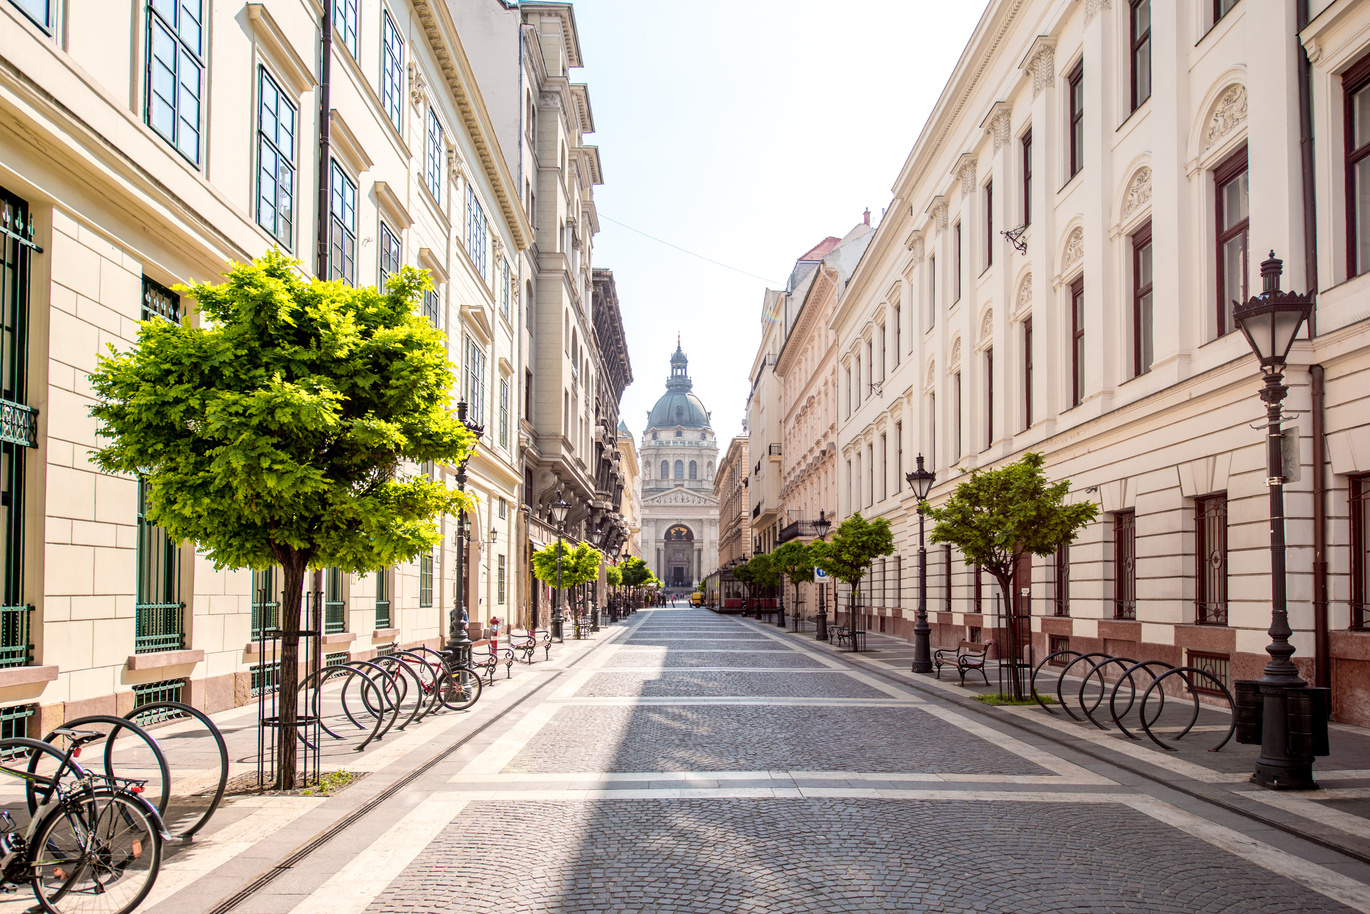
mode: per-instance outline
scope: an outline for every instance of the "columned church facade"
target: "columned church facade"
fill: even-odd
[[[686,355],[679,345],[671,358],[671,370],[666,392],[650,411],[641,446],[642,474],[641,554],[668,589],[686,589],[716,569],[718,550],[718,500],[713,491],[718,453],[709,413],[693,393]]]

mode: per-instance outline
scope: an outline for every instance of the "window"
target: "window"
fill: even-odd
[[[659,478],[664,480],[670,478],[670,468],[668,460],[662,460],[660,466],[660,471]]]
[[[509,445],[509,413],[510,385],[507,379],[501,378],[500,382],[499,405],[499,442],[500,446],[507,449]]]
[[[1069,615],[1069,595],[1070,563],[1069,555],[1070,543],[1064,543],[1056,551],[1053,558],[1054,580],[1053,605],[1053,612],[1055,616],[1063,617]]]
[[[392,628],[391,599],[392,590],[390,577],[391,573],[390,569],[382,569],[375,573],[376,585],[376,593],[374,622],[376,630]]]
[[[433,593],[434,559],[431,552],[419,555],[419,608],[430,608],[433,604]]]
[[[507,519],[508,504],[507,500],[502,497],[498,499],[498,517],[501,519]]]
[[[441,205],[442,197],[442,180],[444,145],[444,132],[434,109],[430,107],[428,111],[425,174],[425,185],[436,201]]]
[[[358,0],[335,0],[334,13],[334,26],[342,42],[348,49],[355,60],[358,56],[358,31],[359,27]]]
[[[888,494],[888,472],[887,468],[888,454],[888,447],[887,434],[882,433],[880,437],[881,447],[880,454],[881,458],[880,481],[880,501],[886,499]]]
[[[902,422],[896,422],[895,427],[896,449],[896,462],[894,478],[896,487],[897,488],[903,485],[905,478],[903,468],[903,441]]]
[[[293,230],[293,197],[295,182],[295,159],[296,110],[265,69],[261,67],[259,83],[258,162],[258,187],[257,220],[259,225],[279,241],[286,250],[291,249]]]
[[[959,220],[954,226],[953,267],[954,271],[953,286],[953,303],[959,302],[962,296],[963,243],[962,234],[962,225]]]
[[[138,485],[136,560],[137,564],[135,618],[135,654],[184,648],[183,605],[180,599],[180,549],[164,529],[148,519],[151,488],[146,478],[139,478]]]
[[[1196,623],[1202,624],[1226,625],[1228,620],[1227,576],[1227,498],[1225,492],[1195,499],[1195,567]]]
[[[684,479],[684,463],[680,460],[676,460],[674,463],[674,478],[678,480]]]
[[[1033,425],[1033,334],[1032,317],[1027,317],[1022,322],[1023,358],[1023,383],[1024,431]]]
[[[850,417],[852,409],[852,389],[853,381],[851,368],[846,368],[845,373],[846,383],[845,387],[846,395],[846,406],[845,413],[847,417]]]
[[[1204,676],[1189,676],[1193,693],[1212,695],[1225,698],[1231,696],[1230,663],[1230,655],[1190,650],[1186,650],[1186,663],[1212,676],[1224,688],[1220,688]]]
[[[936,256],[928,256],[928,263],[929,291],[928,330],[935,326],[937,313]]]
[[[988,269],[993,263],[994,234],[993,227],[993,183],[991,181],[986,183],[984,190],[985,245],[985,268]]]
[[[487,220],[473,189],[468,182],[467,187],[467,217],[466,250],[481,277],[486,277],[486,260],[488,244],[488,227]]]
[[[500,605],[504,605],[506,601],[506,556],[500,553],[497,557],[496,602]]]
[[[1347,221],[1347,278],[1370,271],[1370,55],[1356,64],[1342,76],[1344,97]]]
[[[1247,298],[1249,207],[1249,186],[1247,166],[1247,151],[1244,147],[1218,167],[1214,173],[1216,188],[1217,268],[1216,336],[1222,336],[1233,329],[1232,306],[1235,301],[1245,302]]]
[[[507,259],[502,259],[500,267],[501,287],[501,315],[507,323],[510,319],[511,297],[512,290],[510,265]]]
[[[484,426],[486,354],[477,341],[468,335],[466,339],[466,374],[465,397],[468,407],[468,417],[471,422]]]
[[[324,573],[324,634],[340,633],[346,631],[346,604],[343,598],[344,575],[338,567],[328,567]]]
[[[356,225],[357,188],[336,160],[332,160],[330,204],[329,279],[341,279],[349,285],[355,285]]]
[[[1351,534],[1351,628],[1361,628],[1366,626],[1370,612],[1370,474],[1350,477],[1349,482]]]
[[[265,632],[272,632],[278,627],[280,604],[279,576],[276,568],[252,571],[251,592],[251,637],[256,640]]]
[[[1083,102],[1083,66],[1080,62],[1067,76],[1068,88],[1069,134],[1068,140],[1069,158],[1069,176],[1072,177],[1080,171],[1083,166],[1084,146]]]
[[[1131,79],[1131,110],[1135,110],[1151,96],[1151,45],[1150,41],[1151,19],[1151,0],[1130,0]]]
[[[1071,355],[1072,365],[1072,395],[1071,406],[1078,406],[1082,401],[1084,386],[1084,302],[1083,277],[1075,280],[1071,286],[1071,305],[1072,335]]]
[[[959,371],[954,373],[952,378],[953,386],[953,408],[954,412],[953,421],[953,453],[952,464],[960,462],[962,455],[962,430],[961,426],[962,396],[961,374]]]
[[[147,277],[143,277],[143,294],[139,320],[148,320],[154,318],[160,318],[179,325],[182,321],[180,300],[178,295]]]
[[[1136,589],[1135,510],[1128,509],[1114,512],[1114,616],[1118,619],[1136,619]]]
[[[988,448],[994,441],[994,392],[993,381],[994,369],[993,348],[991,347],[985,350],[985,374],[986,394],[985,435],[984,448]]]
[[[202,0],[151,0],[148,7],[146,120],[149,126],[166,140],[191,163],[198,165],[200,160],[201,105],[204,62],[202,55],[203,45]]]
[[[1149,222],[1133,236],[1133,287],[1131,376],[1136,377],[1148,371],[1153,358],[1153,297],[1151,224]]]
[[[1213,19],[1215,24],[1219,21],[1232,9],[1236,6],[1238,0],[1213,0]]]
[[[943,594],[943,611],[952,612],[952,590],[951,586],[952,564],[952,547],[948,544],[944,544],[943,551]]]
[[[429,288],[424,293],[422,307],[424,317],[429,320],[434,328],[441,329],[441,311],[439,294],[435,288]]]
[[[1022,171],[1022,195],[1023,205],[1022,212],[1023,226],[1031,225],[1032,167],[1032,132],[1029,128],[1024,134],[1021,141]]]
[[[936,398],[935,391],[928,394],[929,436],[929,461],[934,469],[937,465],[937,437],[936,433],[937,427]]]
[[[893,305],[893,362],[896,367],[901,363],[901,306],[897,303]]]
[[[698,466],[696,461],[690,460],[688,466],[688,479],[694,480],[698,478]]]
[[[51,33],[53,29],[53,5],[52,0],[11,0],[24,14],[45,31]]]
[[[400,241],[397,235],[393,233],[385,223],[381,222],[380,226],[379,277],[378,289],[384,294],[389,277],[398,272],[402,261],[402,254]]]
[[[402,129],[403,106],[402,102],[404,73],[404,46],[402,37],[387,11],[383,11],[382,33],[383,41],[381,60],[382,71],[381,78],[381,97],[382,107],[388,118],[397,129]]]

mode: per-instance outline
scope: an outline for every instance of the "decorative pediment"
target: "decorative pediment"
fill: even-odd
[[[1144,166],[1136,172],[1130,184],[1123,204],[1122,215],[1124,219],[1150,202],[1152,194],[1152,173],[1150,167]]]
[[[1247,93],[1244,85],[1238,83],[1230,86],[1222,92],[1216,104],[1204,137],[1204,150],[1211,148],[1224,136],[1228,134],[1247,119],[1248,111]]]
[[[1017,313],[1021,314],[1031,309],[1032,301],[1032,274],[1028,273],[1023,279],[1019,287],[1016,307]]]
[[[1068,269],[1082,259],[1084,254],[1084,235],[1082,226],[1076,226],[1067,238],[1062,261],[1062,271]]]

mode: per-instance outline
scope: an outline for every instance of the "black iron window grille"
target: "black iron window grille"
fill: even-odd
[[[147,4],[146,123],[192,164],[199,165],[204,64],[203,57],[203,6],[201,0],[153,0]]]
[[[380,657],[389,655],[394,653],[396,649],[396,645],[393,643],[378,645],[376,652],[376,656]]]
[[[1068,636],[1058,636],[1052,635],[1048,637],[1048,654],[1056,654],[1070,649],[1070,640]],[[1053,666],[1066,666],[1068,659],[1068,655],[1062,655],[1053,657],[1048,663]]]
[[[249,669],[250,675],[250,694],[255,697],[275,690],[278,684],[280,667],[279,662],[252,665]]]
[[[252,577],[251,636],[255,640],[265,633],[273,632],[279,627],[280,608],[279,585],[277,569],[270,568],[263,570],[253,570]]]
[[[419,607],[426,608],[433,606],[433,593],[434,559],[431,553],[419,555]]]
[[[133,689],[135,710],[146,705],[165,701],[184,702],[185,679],[176,679],[135,685]],[[172,709],[163,709],[138,716],[137,723],[142,727],[186,716],[183,712]]]
[[[375,629],[389,629],[392,623],[391,606],[391,585],[389,568],[376,572]]]
[[[160,318],[175,324],[182,324],[183,317],[179,295],[144,275],[140,319],[144,321],[154,318]]]
[[[0,708],[0,740],[29,737],[29,721],[34,716],[37,705],[19,705]],[[0,751],[0,760],[7,761],[22,754],[27,754],[28,750],[20,746],[7,751]]]
[[[346,603],[343,598],[343,573],[338,567],[328,567],[324,574],[324,634],[340,633],[346,631]]]
[[[0,532],[3,536],[0,546],[4,567],[0,596],[0,667],[25,666],[32,662],[30,623],[32,609],[23,598],[25,472],[28,449],[36,446],[36,423],[33,411],[25,404],[27,393],[28,335],[32,254],[42,251],[33,241],[34,225],[27,203],[0,188],[0,375]]]
[[[1227,536],[1228,519],[1227,512],[1227,498],[1225,494],[1216,494],[1195,499],[1195,542],[1196,622],[1200,624],[1228,625]]]
[[[259,225],[280,242],[285,250],[291,250],[294,222],[293,200],[296,174],[295,151],[297,124],[297,112],[295,107],[263,66],[259,75],[258,178],[257,220]]]
[[[181,599],[180,562],[180,548],[164,529],[149,520],[151,485],[144,477],[138,483],[136,561],[137,565],[135,616],[135,654],[182,649],[185,645],[184,630],[184,603]]]
[[[1192,666],[1212,676],[1230,692],[1231,688],[1229,655],[1224,654],[1187,650],[1187,665]],[[1212,682],[1201,676],[1193,676],[1192,681],[1192,691],[1199,694],[1222,696],[1222,692]]]
[[[1136,582],[1135,511],[1130,509],[1114,512],[1114,618],[1131,620],[1136,618]]]
[[[381,100],[383,109],[394,126],[398,129],[402,129],[404,64],[404,43],[401,35],[387,11],[383,13],[382,32],[383,36],[382,61]]]
[[[1350,477],[1351,563],[1351,627],[1357,629],[1364,628],[1370,620],[1370,474]]]
[[[337,667],[344,666],[349,662],[350,658],[349,652],[343,652],[329,653],[324,655],[324,667]]]
[[[1054,581],[1053,606],[1053,615],[1060,617],[1069,617],[1070,597],[1069,593],[1070,585],[1070,571],[1069,544],[1065,543],[1060,546],[1053,557]]]

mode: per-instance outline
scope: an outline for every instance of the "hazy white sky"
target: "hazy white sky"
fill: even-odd
[[[796,258],[828,235],[843,236],[870,207],[874,225],[891,198],[890,189],[984,8],[983,0],[785,0],[697,0],[688,4],[643,0],[573,0],[585,67],[572,77],[588,84],[597,132],[586,140],[600,147],[605,184],[595,190],[601,222],[593,263],[614,271],[635,379],[623,396],[621,417],[639,440],[647,412],[663,392],[678,332],[689,360],[696,393],[711,412],[721,451],[742,427],[765,287],[781,288]],[[728,270],[643,237],[617,222],[766,280]]]

